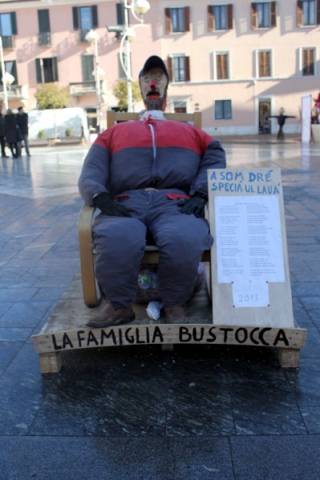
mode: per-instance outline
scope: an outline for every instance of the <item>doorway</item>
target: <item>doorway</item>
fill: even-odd
[[[271,99],[267,98],[265,99],[259,99],[259,134],[271,134],[271,121],[270,117],[271,113]]]

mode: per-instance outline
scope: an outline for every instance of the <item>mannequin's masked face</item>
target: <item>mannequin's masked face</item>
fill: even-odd
[[[168,80],[166,76],[161,69],[155,68],[150,70],[139,78],[141,94],[147,110],[165,110],[166,104],[166,92],[168,84]]]

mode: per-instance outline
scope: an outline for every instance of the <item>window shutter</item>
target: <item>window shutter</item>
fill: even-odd
[[[217,56],[217,79],[227,79],[228,77],[228,55],[226,54],[220,54],[218,55]]]
[[[227,6],[228,25],[228,29],[231,30],[233,27],[233,6],[234,5],[230,4],[228,5]]]
[[[232,117],[232,109],[231,100],[226,100],[224,103],[224,108],[225,106],[224,113],[224,118],[227,119],[231,119]]]
[[[304,49],[303,52],[303,74],[306,75],[313,75],[314,73],[314,49]]]
[[[36,64],[36,82],[39,83],[43,83],[42,74],[41,64],[41,60],[39,59],[37,59],[35,60]]]
[[[317,0],[317,3],[316,8],[317,10],[316,15],[317,23],[319,26],[320,22],[320,0]]]
[[[264,63],[264,52],[259,52],[259,77],[261,77],[265,76],[264,71],[265,64]]]
[[[172,69],[172,59],[173,58],[169,57],[167,59],[167,67],[169,76],[169,80],[171,81],[173,80]]]
[[[274,27],[276,26],[276,3],[277,2],[273,1],[271,3],[271,26]]]
[[[42,10],[38,10],[38,19],[39,33],[46,33],[50,32],[49,9],[43,9]]]
[[[82,77],[84,82],[93,81],[94,79],[93,73],[94,69],[94,56],[92,55],[82,55]]]
[[[117,3],[116,5],[116,9],[117,25],[124,25],[125,23],[125,19],[124,4],[122,3]]]
[[[97,6],[95,5],[91,7],[92,19],[92,26],[93,28],[97,28],[98,26],[98,15]]]
[[[185,30],[183,30],[187,32],[190,31],[190,7],[184,7],[184,12]]]
[[[214,29],[214,22],[213,7],[209,5],[208,5],[207,9],[208,31],[213,31]]]
[[[310,74],[313,75],[314,75],[315,71],[315,51],[313,48],[309,50],[309,56]]]
[[[270,52],[265,52],[265,72],[266,76],[271,76],[271,71],[270,56]]]
[[[190,59],[187,55],[186,57],[184,57],[185,76],[185,80],[188,81],[190,81]]]
[[[228,79],[229,77],[229,56],[230,55],[226,54],[223,56],[224,72],[224,77],[222,78]]]
[[[263,52],[259,52],[259,77],[262,77],[271,76],[271,52],[269,51],[261,51]]]
[[[14,59],[12,69],[12,73],[15,78],[14,84],[18,84],[18,80],[17,65],[16,61]]]
[[[302,62],[303,66],[302,67],[303,75],[307,75],[308,73],[308,57],[307,50],[305,49],[303,49],[302,54]]]
[[[221,62],[222,58],[221,58],[222,56],[221,55],[217,55],[216,57],[217,71],[217,79],[221,79],[222,77],[221,78],[222,72],[222,67]]]
[[[74,30],[78,30],[79,28],[79,8],[77,7],[72,7],[73,17],[73,28]]]
[[[264,76],[268,76],[268,57],[267,52],[263,52],[263,72]]]
[[[302,25],[303,21],[303,13],[302,0],[297,0],[296,13],[296,23],[297,27],[300,27]]]
[[[13,35],[17,35],[17,25],[16,16],[16,12],[11,12],[11,23],[12,33]]]
[[[218,120],[223,118],[223,110],[222,112],[223,101],[219,100],[216,100],[215,103],[215,119]]]
[[[251,25],[254,30],[257,26],[257,10],[256,3],[251,3]]]
[[[312,58],[312,51],[311,49],[307,49],[307,56],[306,54],[307,60],[307,67],[308,73],[310,76],[313,72],[313,68],[312,67],[313,63]]]
[[[165,8],[165,33],[167,34],[171,32],[172,30],[171,10],[170,8],[169,8]]]
[[[57,81],[59,80],[58,75],[58,66],[57,57],[53,57],[52,60],[52,67],[53,77],[53,81]]]
[[[15,85],[19,84],[18,83],[17,67],[16,62],[14,59],[12,62],[12,66],[11,73],[14,77],[15,79],[13,83]]]

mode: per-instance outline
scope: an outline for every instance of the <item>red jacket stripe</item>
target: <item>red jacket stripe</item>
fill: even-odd
[[[151,124],[154,129],[156,148],[163,148],[168,147],[189,149],[200,155],[204,153],[212,139],[211,137],[201,130],[181,122],[169,121],[156,121],[152,120]],[[151,129],[147,122],[141,121],[135,121],[135,134],[132,136],[132,122],[126,122],[112,127],[104,132],[96,139],[95,144],[105,147],[113,153],[123,149],[134,148],[152,148],[152,140]],[[130,128],[127,127],[130,123]]]

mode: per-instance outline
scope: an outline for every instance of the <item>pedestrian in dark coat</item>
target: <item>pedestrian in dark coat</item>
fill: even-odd
[[[10,149],[13,158],[16,158],[20,156],[20,152],[19,143],[21,140],[21,135],[16,116],[11,109],[8,109],[6,114],[4,118],[4,125],[5,137]]]
[[[5,135],[5,122],[4,117],[0,111],[0,136],[1,152],[1,156],[4,158],[8,158],[5,151],[6,142]]]
[[[18,108],[17,122],[20,129],[21,134],[25,149],[26,154],[29,158],[30,156],[29,146],[28,137],[28,114],[24,111],[22,106]]]

